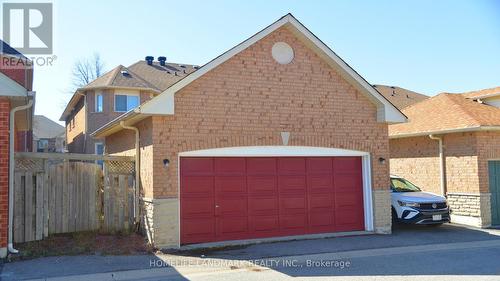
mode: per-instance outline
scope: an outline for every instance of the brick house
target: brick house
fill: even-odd
[[[406,178],[427,191],[446,195],[452,211],[452,221],[471,225],[486,227],[500,224],[500,88],[460,94],[443,93],[402,109],[409,121],[403,124],[389,125],[390,147],[390,161],[391,173]]]
[[[0,151],[0,258],[6,257],[9,237],[9,162],[12,155],[11,150],[16,151],[31,151],[32,147],[31,135],[33,110],[34,106],[23,110],[16,110],[24,106],[33,104],[34,96],[32,89],[33,70],[31,61],[4,42],[0,40]],[[11,120],[11,111],[14,115],[14,120]]]
[[[295,235],[361,231],[390,233],[391,225],[389,182],[389,157],[388,124],[407,121],[405,116],[296,19],[288,14],[240,44],[229,50],[171,86],[154,98],[98,129],[93,135],[97,138],[105,138],[107,153],[133,155],[139,158],[144,227],[150,241],[161,247],[177,247],[186,244]]]
[[[177,81],[195,70],[195,66],[165,62],[164,57],[159,57],[159,62],[153,62],[153,57],[148,56],[146,61],[139,61],[128,67],[120,65],[76,91],[68,103],[59,120],[65,122],[67,152],[78,153],[103,154],[104,140],[91,137],[92,132],[140,104],[150,99]]]

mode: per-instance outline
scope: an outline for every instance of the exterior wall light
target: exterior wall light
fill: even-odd
[[[163,159],[163,164],[165,168],[169,168],[168,167],[170,163],[169,159]]]
[[[378,157],[380,158],[378,159],[381,164],[385,164],[386,160],[386,159],[382,157]]]

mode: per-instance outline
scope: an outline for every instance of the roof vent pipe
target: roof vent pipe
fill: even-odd
[[[145,59],[148,65],[152,65],[153,63],[154,57],[152,56],[146,56]]]
[[[159,55],[158,60],[161,66],[165,66],[166,60],[167,58],[164,56],[160,56]]]

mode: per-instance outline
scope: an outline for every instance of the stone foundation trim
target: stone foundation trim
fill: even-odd
[[[7,248],[5,247],[1,248],[0,249],[0,258],[6,258],[8,253],[7,250]]]
[[[382,234],[390,234],[392,230],[392,225],[391,202],[391,195],[389,190],[373,190],[374,221],[375,233]]]

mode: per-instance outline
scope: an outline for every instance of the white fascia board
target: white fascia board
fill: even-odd
[[[231,147],[210,149],[184,152],[179,153],[179,157],[263,157],[286,156],[311,157],[330,156],[366,156],[370,153],[361,151],[332,148],[319,147],[297,146],[248,146],[244,147]]]
[[[349,80],[358,84],[361,91],[369,97],[371,101],[375,103],[377,107],[377,122],[400,123],[407,121],[407,117],[403,114],[377,91],[365,80],[339,57],[327,46],[303,25],[290,14],[288,14],[251,37],[208,63],[196,71],[176,83],[159,95],[144,104],[141,108],[141,113],[150,114],[163,114],[167,115],[174,114],[175,103],[174,94],[178,91],[206,73],[223,63],[284,25],[289,24],[302,35],[310,41],[318,49],[325,54],[327,58],[331,60],[343,70],[348,76],[354,78]]]
[[[463,128],[455,129],[447,129],[435,131],[421,132],[412,133],[394,134],[389,134],[389,139],[394,139],[403,138],[414,137],[432,135],[438,135],[456,133],[472,132],[479,131],[498,131],[500,130],[500,126],[478,126],[476,127]]]
[[[25,97],[28,95],[28,91],[22,86],[4,74],[0,72],[0,96],[21,97]]]

